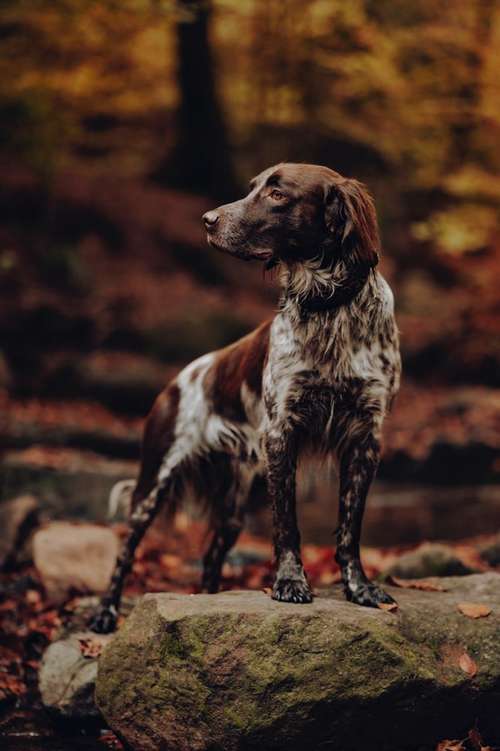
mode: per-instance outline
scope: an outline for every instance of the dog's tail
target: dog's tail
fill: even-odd
[[[114,518],[120,512],[128,516],[130,514],[132,503],[132,494],[136,485],[136,481],[132,479],[118,481],[112,488],[110,492],[108,504],[108,518]]]

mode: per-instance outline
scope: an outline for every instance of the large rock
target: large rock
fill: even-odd
[[[399,556],[395,563],[385,570],[383,574],[408,579],[423,578],[437,576],[463,576],[474,573],[473,569],[465,565],[455,554],[452,548],[444,544],[425,542],[414,550]]]
[[[464,737],[476,721],[490,744],[500,739],[500,577],[496,573],[441,580],[448,592],[431,592],[389,588],[401,607],[394,613],[358,607],[345,601],[338,588],[317,597],[312,605],[280,604],[262,592],[228,592],[217,595],[148,594],[139,602],[100,659],[95,699],[109,725],[134,749],[142,751],[188,751],[249,749],[347,751],[354,749],[428,749],[444,738]],[[461,600],[488,603],[494,611],[486,617],[475,620],[462,615],[456,608]]]
[[[44,528],[37,531],[33,539],[33,552],[34,562],[49,596],[54,602],[62,602],[72,593],[99,593],[104,591],[108,586],[117,557],[119,542],[117,537],[111,529],[92,524],[77,524],[69,522],[53,522]]]

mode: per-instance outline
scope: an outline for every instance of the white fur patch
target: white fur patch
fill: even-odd
[[[118,481],[111,489],[108,502],[108,518],[111,519],[115,517],[120,513],[128,516],[130,511],[132,494],[136,485],[136,481],[132,479]]]

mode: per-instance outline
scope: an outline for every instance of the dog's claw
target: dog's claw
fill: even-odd
[[[307,581],[300,579],[277,579],[274,584],[272,594],[272,599],[283,602],[289,602],[299,604],[311,603],[313,599],[313,595]]]
[[[112,607],[102,607],[95,613],[89,621],[88,626],[93,632],[101,634],[107,634],[113,632],[116,628],[118,615],[116,609]]]
[[[358,584],[355,589],[347,586],[345,588],[346,597],[349,601],[362,606],[369,607],[377,607],[381,604],[396,604],[396,601],[386,592],[381,588],[371,582],[367,581]]]

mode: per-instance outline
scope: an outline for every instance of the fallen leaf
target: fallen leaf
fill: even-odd
[[[271,595],[272,591],[273,590],[269,587],[263,587],[262,590],[266,595]]]
[[[182,562],[181,557],[177,555],[165,553],[160,556],[160,564],[166,568],[176,568],[180,566]]]
[[[459,659],[459,666],[463,672],[464,672],[472,678],[476,675],[478,670],[477,665],[467,653],[463,652]]]
[[[80,650],[83,656],[87,658],[98,658],[101,654],[104,647],[107,641],[106,637],[101,636],[97,635],[90,636],[86,638],[81,638],[78,640],[80,645]]]
[[[468,734],[468,738],[475,751],[481,751],[482,747],[482,739],[479,732],[477,728],[472,728]]]
[[[434,579],[405,579],[391,576],[387,578],[387,583],[402,588],[414,589],[424,591],[447,591],[445,587],[444,587]]]
[[[483,745],[483,741],[478,729],[476,727],[469,730],[468,737],[474,751],[492,751],[491,746],[487,746]]]
[[[395,603],[378,603],[378,608],[385,611],[390,612],[394,612],[398,610],[398,604],[394,602]]]
[[[436,751],[465,751],[465,748],[461,740],[443,740],[436,746]]]
[[[40,593],[36,590],[32,589],[28,589],[26,592],[25,596],[26,602],[30,604],[31,605],[35,605],[41,602],[41,597]]]
[[[488,616],[492,612],[492,608],[482,603],[462,602],[463,603],[458,603],[457,608],[462,614],[468,617],[475,619]]]

